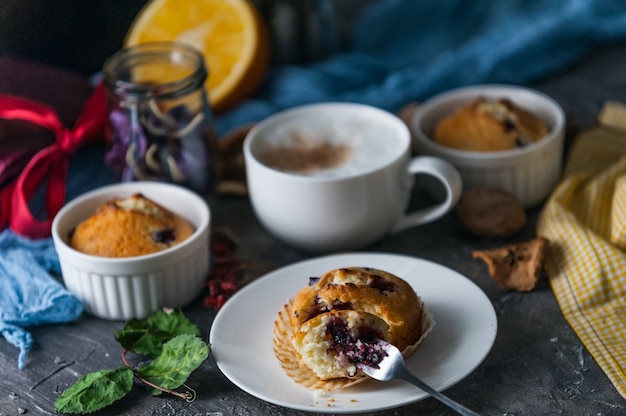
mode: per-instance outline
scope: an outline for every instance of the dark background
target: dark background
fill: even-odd
[[[101,69],[105,59],[123,46],[124,38],[134,19],[148,0],[0,0],[0,53],[28,59],[91,76]],[[332,53],[344,51],[350,47],[351,26],[361,10],[374,1],[372,0],[251,0],[265,19],[272,46],[272,60],[274,64],[305,63],[323,59]],[[310,23],[302,24],[305,20]]]
[[[90,75],[100,70],[105,59],[121,48],[126,33],[134,18],[147,0],[0,0],[0,54],[8,54],[53,65],[86,75]]]

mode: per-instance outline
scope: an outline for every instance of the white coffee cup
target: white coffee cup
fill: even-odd
[[[449,163],[433,156],[410,158],[411,139],[408,127],[395,115],[372,106],[350,103],[323,103],[303,106],[284,111],[271,116],[254,126],[244,140],[244,154],[249,195],[255,214],[262,225],[271,233],[288,244],[308,252],[326,252],[362,248],[388,234],[433,221],[445,215],[455,206],[462,192],[461,174]],[[284,155],[284,162],[292,165],[294,153],[310,155],[312,149],[320,150],[323,145],[337,151],[327,155],[345,154],[344,161],[336,161],[332,167],[308,171],[267,165],[268,155]],[[444,201],[406,214],[416,174],[431,175],[441,183],[445,191]]]

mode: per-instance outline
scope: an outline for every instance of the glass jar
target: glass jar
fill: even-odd
[[[104,160],[118,172],[122,181],[145,180],[167,181],[185,186],[203,195],[211,194],[215,181],[214,155],[216,140],[213,125],[212,113],[205,88],[205,81],[208,75],[203,56],[199,51],[187,45],[174,42],[153,42],[134,46],[121,50],[105,61],[103,72],[104,83],[108,89],[109,148]]]

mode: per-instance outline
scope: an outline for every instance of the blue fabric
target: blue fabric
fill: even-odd
[[[394,111],[410,101],[421,101],[439,92],[464,85],[488,83],[526,84],[564,69],[601,45],[626,38],[626,3],[620,0],[474,0],[470,1],[414,0],[382,0],[373,3],[361,15],[353,32],[353,46],[349,52],[336,55],[324,61],[305,66],[287,66],[272,68],[258,94],[231,111],[216,118],[216,127],[219,136],[239,125],[260,120],[278,111],[294,106],[323,101],[347,101],[364,103]]]
[[[31,240],[19,236],[8,230],[0,232],[0,311],[0,333],[9,342],[19,348],[18,367],[23,368],[27,351],[31,348],[33,340],[31,335],[25,328],[32,326],[51,323],[63,323],[75,320],[81,315],[83,308],[79,300],[68,292],[52,275],[61,273],[58,258],[51,239]]]

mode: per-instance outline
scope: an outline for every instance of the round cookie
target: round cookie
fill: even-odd
[[[513,194],[503,189],[487,187],[473,187],[464,192],[455,210],[458,218],[461,223],[468,232],[475,236],[487,239],[504,239],[512,236],[521,231],[527,222],[526,214],[523,206]]]

